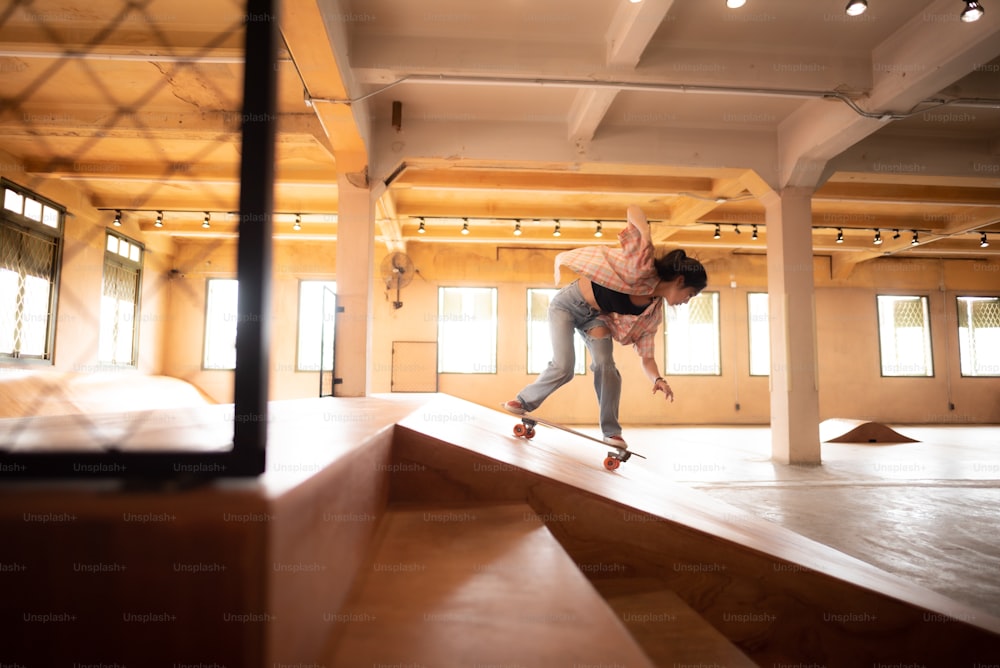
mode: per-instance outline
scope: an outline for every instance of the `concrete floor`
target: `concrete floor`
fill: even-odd
[[[823,443],[821,466],[783,466],[770,460],[770,430],[765,427],[700,428],[628,428],[625,434],[632,449],[648,456],[648,461],[633,459],[616,474],[627,475],[636,466],[702,491],[733,506],[779,524],[850,555],[1000,617],[1000,426],[912,427],[893,425],[897,432],[920,442],[901,444],[863,444]],[[596,453],[587,449],[585,461],[593,463]]]

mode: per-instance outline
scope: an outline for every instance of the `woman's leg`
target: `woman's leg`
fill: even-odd
[[[601,429],[605,437],[620,436],[621,428],[618,418],[621,393],[621,377],[613,358],[613,341],[607,327],[597,326],[586,331],[585,340],[593,359],[591,367],[594,377],[594,385],[599,405]]]
[[[578,286],[575,282],[558,292],[550,303],[548,314],[550,334],[553,353],[551,360],[546,368],[533,383],[520,391],[517,396],[524,409],[529,412],[538,408],[547,397],[560,387],[574,378],[575,356],[574,333],[579,324],[592,320],[598,313],[585,302],[579,291]]]

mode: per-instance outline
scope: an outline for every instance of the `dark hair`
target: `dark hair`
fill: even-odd
[[[692,287],[700,291],[707,286],[707,274],[705,268],[698,260],[688,257],[683,249],[676,249],[671,251],[664,256],[654,261],[655,268],[661,280],[666,282],[674,280],[679,276],[684,276],[684,287]]]

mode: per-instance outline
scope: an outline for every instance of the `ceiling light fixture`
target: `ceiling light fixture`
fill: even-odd
[[[716,239],[720,239],[721,235],[720,226],[716,223],[713,238]]]
[[[738,224],[734,224],[734,232],[737,234],[741,234],[741,230],[739,228]]]
[[[964,0],[966,4],[966,8],[962,12],[960,17],[961,21],[968,23],[977,21],[984,15],[984,9],[982,8],[981,3],[975,0]]]
[[[746,4],[746,0],[726,0],[726,6],[731,9],[736,9],[741,7]]]
[[[881,245],[883,242],[879,229],[875,229],[875,235],[873,240],[873,244],[876,245]]]
[[[158,210],[154,224],[155,227],[159,228],[163,226],[163,212]]]
[[[868,9],[867,0],[849,0],[845,10],[846,14],[850,16],[858,16],[864,13]]]
[[[301,230],[301,215],[296,213],[295,217],[295,221],[293,225],[293,230],[297,231]]]
[[[752,225],[752,237],[751,237],[754,241],[758,240],[758,236],[757,225]]]
[[[919,245],[920,241],[919,243],[918,233],[916,230],[912,230],[913,234],[911,241],[911,246],[915,246]]]
[[[985,248],[989,246],[989,244],[986,233],[984,231],[982,234],[981,232],[980,246],[981,248]]]
[[[561,224],[559,220],[555,220],[555,226],[553,232],[553,236],[556,237],[560,237],[561,235]]]
[[[513,231],[514,236],[521,236],[522,232],[521,228],[521,224],[519,220],[518,220],[515,225],[514,232]]]
[[[597,221],[594,236],[598,238],[603,237],[602,225],[601,221]]]
[[[464,223],[460,234],[467,235],[470,233],[469,227],[468,220],[467,218],[463,218]]]
[[[425,227],[425,223],[423,218],[421,218],[420,221],[418,229],[418,233],[421,234],[425,234],[426,232]]]
[[[843,232],[841,228],[838,228],[837,232],[836,243],[841,244],[845,243],[844,242],[844,237]]]
[[[122,223],[121,224],[121,220],[122,214],[120,210],[116,210],[115,212],[115,216],[113,221],[113,225],[116,227],[120,227]]]
[[[205,212],[205,213],[204,219],[201,227],[206,229],[210,227],[210,214],[209,212]]]
[[[898,229],[894,229],[893,231],[894,233],[892,238],[895,240],[900,238],[900,233]]]

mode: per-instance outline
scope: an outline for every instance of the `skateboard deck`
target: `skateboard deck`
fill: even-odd
[[[525,415],[520,417],[520,423],[514,425],[513,432],[515,436],[530,440],[535,434],[535,426],[539,424],[564,431],[605,446],[611,448],[604,460],[604,467],[610,471],[614,471],[623,463],[627,461],[634,455],[644,459],[645,456],[626,448],[609,444],[602,440],[560,424],[540,418]]]

